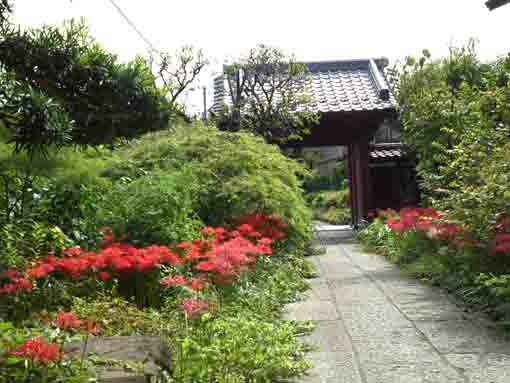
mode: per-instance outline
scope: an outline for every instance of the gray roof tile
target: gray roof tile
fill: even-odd
[[[383,67],[387,64],[385,59],[368,59],[362,60],[315,62],[304,62],[310,73],[310,78],[303,86],[303,90],[312,97],[312,110],[325,113],[330,112],[341,112],[386,110],[395,108],[395,101],[389,90],[389,86],[382,72]],[[223,102],[230,103],[222,75],[215,80],[215,93],[213,110],[218,110]]]

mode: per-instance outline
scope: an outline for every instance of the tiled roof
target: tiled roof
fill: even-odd
[[[303,85],[303,91],[311,97],[313,111],[324,112],[348,112],[382,110],[389,110],[395,108],[395,101],[389,90],[389,86],[382,72],[383,68],[388,62],[384,59],[365,59],[363,60],[309,62],[304,63],[309,70],[310,78]],[[230,103],[229,97],[223,75],[215,79],[215,93],[213,110],[218,110],[222,102]]]

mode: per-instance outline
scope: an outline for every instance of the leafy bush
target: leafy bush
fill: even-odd
[[[334,224],[349,224],[351,220],[351,214],[349,206],[349,190],[347,189],[337,191],[328,191],[316,192],[307,194],[306,198],[313,210],[315,219]]]
[[[125,147],[118,153],[119,159],[102,174],[115,180],[124,178],[135,179],[151,173],[165,173],[170,174],[186,167],[191,170],[189,186],[198,193],[193,207],[202,221],[208,225],[216,226],[233,217],[239,217],[254,211],[276,214],[289,223],[289,233],[286,246],[303,247],[305,242],[310,238],[310,215],[304,200],[299,176],[306,173],[305,168],[298,163],[285,157],[277,147],[266,144],[263,140],[248,133],[233,133],[221,132],[214,128],[196,125],[179,127],[173,134],[159,133],[147,136]]]
[[[468,46],[461,48],[451,48],[449,55],[441,60],[431,60],[428,52],[419,60],[409,58],[400,75],[398,83],[398,96],[401,106],[401,117],[403,125],[402,138],[416,153],[418,174],[423,181],[422,185],[426,201],[432,206],[448,213],[450,217],[463,222],[478,239],[488,240],[491,226],[499,213],[508,213],[507,199],[509,195],[505,195],[508,185],[504,169],[508,161],[506,154],[507,143],[510,136],[510,116],[508,105],[510,98],[510,84],[508,73],[510,66],[510,57],[503,57],[490,64],[483,63],[478,59],[474,44],[470,42]]]
[[[95,248],[100,237],[96,224],[95,215],[103,195],[110,187],[109,181],[99,177],[99,171],[105,164],[104,153],[100,151],[82,151],[66,150],[55,152],[52,148],[47,156],[30,158],[22,153],[12,154],[12,145],[0,144],[0,230],[3,234],[0,238],[0,263],[12,267],[38,256],[53,252],[58,254],[63,247],[74,243],[86,248]]]
[[[208,382],[253,382],[270,383],[278,379],[286,379],[303,373],[308,366],[303,357],[305,349],[303,345],[295,339],[296,333],[296,326],[285,322],[275,324],[254,319],[249,315],[237,314],[239,315],[220,318],[213,321],[206,321],[197,330],[198,334],[194,337],[186,337],[179,342],[179,351],[175,369],[174,378],[183,383]]]
[[[25,30],[13,27],[4,31],[0,45],[0,61],[6,71],[15,75],[15,83],[23,82],[24,89],[15,89],[7,94],[8,106],[13,106],[1,120],[9,122],[8,127],[14,141],[23,147],[34,145],[45,145],[54,141],[61,142],[60,136],[65,133],[73,144],[87,145],[110,144],[117,138],[132,138],[148,131],[167,128],[172,112],[172,106],[165,96],[164,90],[156,85],[155,77],[144,60],[139,57],[126,64],[118,62],[116,55],[105,51],[90,36],[87,26],[82,22],[69,22],[62,28],[44,26],[38,29]],[[56,110],[55,101],[62,106],[63,113],[50,113],[47,120],[45,110]],[[73,129],[66,129],[66,120],[74,120]],[[31,125],[23,125],[20,116],[32,116],[26,119]],[[18,102],[21,96],[26,102]],[[34,120],[41,123],[34,124]]]
[[[192,179],[188,172],[175,172],[171,174],[153,174],[136,180],[130,183],[118,183],[105,197],[99,213],[99,222],[113,229],[114,235],[118,238],[125,238],[131,243],[138,246],[147,246],[151,244],[157,244],[174,245],[181,240],[191,240],[197,237],[201,222],[194,212],[193,207],[197,198]]]

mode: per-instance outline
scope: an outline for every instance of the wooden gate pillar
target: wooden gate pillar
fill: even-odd
[[[360,137],[349,146],[349,164],[351,171],[350,190],[352,223],[356,228],[368,215],[369,189],[369,170],[368,166],[369,154],[369,137],[364,135]]]

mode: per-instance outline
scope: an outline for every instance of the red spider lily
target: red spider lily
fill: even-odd
[[[510,234],[508,233],[497,233],[494,238],[494,239],[491,244],[492,249],[491,254],[510,254]]]
[[[57,316],[56,320],[52,322],[54,326],[66,331],[73,330],[78,330],[83,327],[85,323],[83,320],[79,320],[75,314],[71,312],[65,313],[67,312],[60,311]]]
[[[206,300],[202,300],[197,298],[193,298],[189,299],[185,299],[180,306],[181,309],[187,316],[192,317],[202,313],[209,310],[209,304]]]
[[[4,278],[12,279],[17,278],[22,278],[23,276],[24,275],[20,272],[16,271],[6,271],[1,274],[1,276]]]
[[[59,345],[55,343],[45,343],[42,338],[36,338],[27,340],[17,349],[10,352],[10,355],[23,359],[28,360],[39,363],[46,366],[51,362],[55,362],[61,359],[61,353]]]
[[[187,285],[187,281],[183,276],[179,275],[175,275],[173,276],[169,276],[165,277],[160,280],[160,284],[162,287],[179,286],[185,286]]]
[[[107,272],[103,271],[99,272],[98,273],[98,279],[102,281],[106,281],[110,279],[111,278],[111,274]]]
[[[248,236],[249,234],[250,233],[254,231],[254,229],[251,225],[247,224],[243,224],[239,226],[238,231],[242,234],[240,235]]]
[[[217,234],[214,228],[212,227],[206,227],[201,230],[201,234],[207,237],[209,237]]]
[[[81,255],[81,251],[80,247],[72,247],[64,250],[63,254],[70,257],[75,257]]]
[[[0,287],[0,294],[12,295],[18,293],[18,292],[31,291],[33,287],[33,283],[29,280],[24,278],[14,277],[10,279],[10,283]],[[14,272],[9,275],[19,275],[18,273]]]
[[[226,229],[222,227],[219,227],[215,228],[215,236],[217,241],[223,241],[226,237]]]
[[[249,270],[249,265],[255,262],[257,256],[272,254],[272,244],[279,238],[286,237],[283,231],[288,228],[287,224],[277,217],[256,213],[243,218],[237,230],[228,231],[222,227],[215,228],[209,227],[203,229],[202,233],[206,235],[207,239],[197,239],[191,242],[181,242],[172,250],[165,246],[151,246],[140,248],[110,240],[111,231],[105,231],[106,240],[99,252],[83,252],[78,247],[65,250],[66,257],[61,258],[53,256],[44,257],[42,262],[27,271],[26,275],[33,280],[42,279],[54,274],[75,279],[90,277],[105,281],[118,274],[133,273],[143,273],[158,269],[162,265],[185,266],[198,271],[205,271],[208,275],[205,279],[225,283],[232,280],[242,272]],[[5,293],[12,293],[22,289],[28,290],[32,282],[26,281],[4,286],[1,291]],[[162,286],[185,285],[189,287],[191,282],[177,282],[170,277],[161,279]],[[192,287],[196,289],[203,289],[203,283],[195,281]]]
[[[53,325],[65,331],[74,331],[85,330],[89,333],[93,334],[97,334],[98,331],[96,323],[91,321],[81,320],[75,314],[71,312],[67,312],[60,311],[57,316],[56,320],[52,322]]]
[[[274,240],[285,237],[286,235],[283,231],[288,229],[288,224],[284,222],[276,215],[267,215],[259,213],[252,213],[238,219],[239,226],[238,230],[244,235],[249,236],[250,232],[256,235],[260,233],[260,237],[266,237]],[[247,230],[251,228],[251,231]]]
[[[193,278],[191,279],[190,288],[196,291],[202,290],[206,288],[207,288],[208,284],[207,281],[204,280],[199,278]]]

